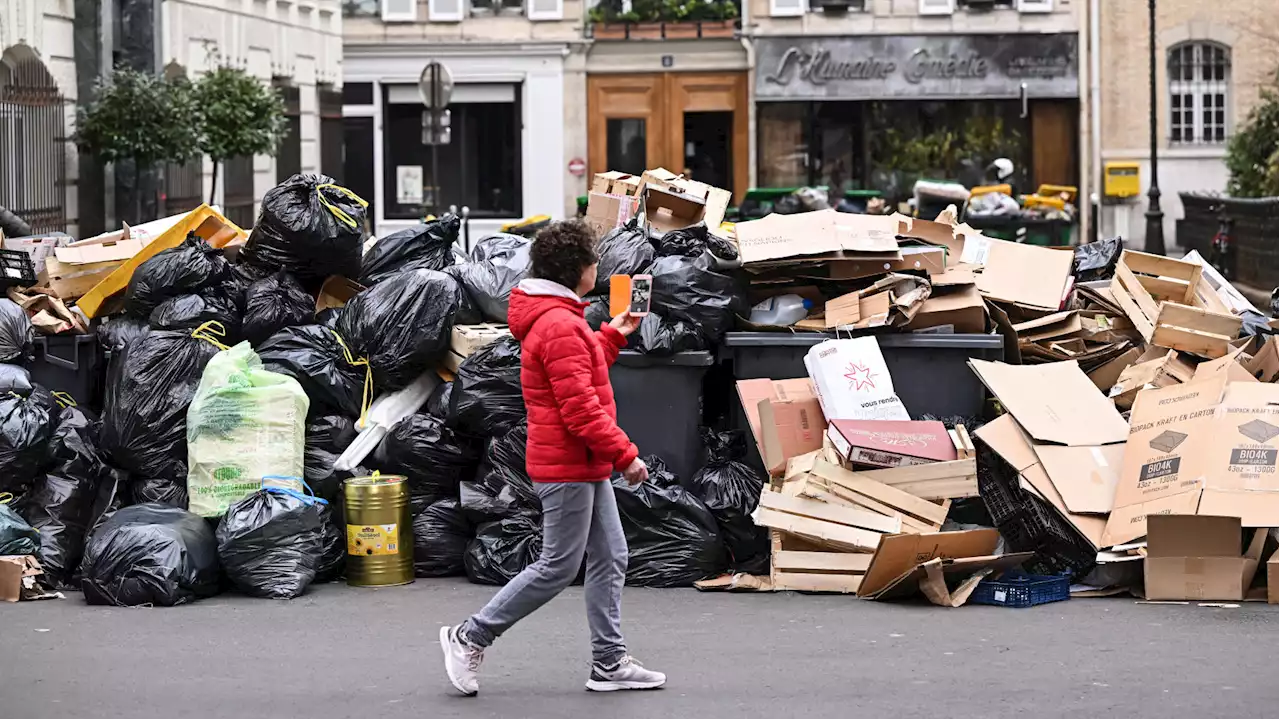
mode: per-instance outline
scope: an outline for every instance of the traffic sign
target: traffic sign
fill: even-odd
[[[452,75],[446,66],[438,61],[433,60],[426,65],[421,73],[418,85],[421,99],[427,109],[445,108],[449,103],[454,85]]]

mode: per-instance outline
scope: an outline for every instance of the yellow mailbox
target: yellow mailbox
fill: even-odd
[[[1136,196],[1141,193],[1140,184],[1139,163],[1135,162],[1117,162],[1113,161],[1104,163],[1104,194],[1109,197],[1127,198]]]

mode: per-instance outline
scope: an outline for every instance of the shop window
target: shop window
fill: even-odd
[[[439,171],[438,182],[432,175],[432,146],[423,143],[423,105],[417,98],[417,86],[410,85],[384,86],[383,191],[383,216],[389,219],[417,219],[434,209],[445,211],[451,206],[468,207],[472,217],[518,217],[522,215],[520,85],[507,84],[457,84],[449,107],[451,132],[450,142],[436,146],[436,165]]]
[[[1170,117],[1170,140],[1172,144],[1219,144],[1225,142],[1228,132],[1228,117],[1227,113],[1230,77],[1230,49],[1222,45],[1206,42],[1187,42],[1175,46],[1168,51],[1169,107]]]

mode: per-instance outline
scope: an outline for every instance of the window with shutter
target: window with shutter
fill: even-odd
[[[1016,8],[1019,12],[1026,13],[1048,13],[1053,11],[1054,0],[1017,0]]]
[[[955,0],[919,0],[919,14],[924,15],[950,15],[954,13],[955,9]]]
[[[417,0],[381,0],[382,10],[382,20],[385,22],[415,22],[417,19]]]
[[[807,0],[770,0],[770,15],[773,17],[790,17],[801,16],[805,14],[807,10]]]
[[[465,0],[428,0],[428,19],[433,22],[460,22],[463,18],[465,6]]]
[[[559,20],[563,19],[563,0],[525,0],[526,4],[527,16],[530,20],[536,21]]]

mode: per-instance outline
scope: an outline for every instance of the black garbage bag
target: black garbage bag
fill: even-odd
[[[110,318],[97,328],[96,333],[100,347],[106,351],[115,353],[120,351],[131,341],[137,337],[147,333],[150,329],[149,320],[125,315],[119,315]]]
[[[304,455],[304,479],[318,496],[332,503],[341,490],[340,481],[346,477],[335,477],[334,463],[356,438],[357,432],[353,419],[340,415],[326,415],[313,418],[307,424]]]
[[[542,549],[542,524],[539,516],[518,515],[482,525],[477,529],[475,538],[469,542],[464,561],[465,570],[469,580],[476,584],[504,585],[540,557]]]
[[[692,493],[703,501],[715,517],[730,556],[730,564],[735,571],[761,575],[767,571],[770,547],[767,529],[756,525],[750,515],[756,509],[765,479],[741,460],[748,454],[745,435],[739,431],[718,433],[703,427],[702,436],[708,452],[708,462],[694,474],[690,483]]]
[[[532,243],[529,239],[510,234],[495,234],[481,240],[472,250],[470,261],[449,267],[444,270],[456,278],[484,319],[488,321],[506,323],[508,302],[511,291],[526,277],[531,266],[530,249]]]
[[[45,574],[57,588],[68,587],[73,574],[80,565],[100,483],[112,474],[98,447],[98,422],[78,407],[71,406],[61,409],[50,447],[51,462],[45,474],[37,479],[33,488],[23,499],[23,513],[26,520],[41,533],[42,543],[38,556]]]
[[[427,414],[443,419],[448,419],[450,399],[453,386],[453,381],[441,381],[433,390],[426,403],[424,408]]]
[[[703,502],[684,489],[659,458],[651,456],[644,460],[649,469],[649,481],[632,487],[619,476],[613,480],[615,496],[629,551],[626,584],[630,586],[665,587],[687,587],[699,580],[723,574],[728,566],[728,559],[715,517]]]
[[[711,234],[708,227],[702,222],[689,227],[671,231],[663,235],[656,243],[656,253],[657,257],[678,256],[694,258],[708,251],[715,256],[724,260],[736,260],[738,256],[737,248],[729,241]]]
[[[368,358],[373,370],[375,385],[382,392],[399,390],[413,382],[420,374],[434,368],[449,347],[456,312],[461,305],[462,292],[454,278],[440,272],[423,269],[400,273],[358,294],[344,306],[338,320],[337,331],[347,342],[355,355]]]
[[[129,503],[134,504],[154,503],[184,509],[189,506],[189,495],[187,491],[185,478],[175,478],[161,477],[159,478],[138,478],[131,481],[129,487]]]
[[[20,305],[7,298],[0,298],[0,363],[20,363],[33,354],[33,332],[29,317]]]
[[[613,319],[610,315],[609,298],[607,295],[588,295],[582,299],[588,305],[584,313],[586,321],[590,329],[597,330],[604,324],[608,323]]]
[[[1270,318],[1253,309],[1247,309],[1239,314],[1242,321],[1242,325],[1237,336],[1241,338],[1259,336],[1265,337],[1275,335],[1277,331],[1270,325]]]
[[[714,260],[705,254],[694,258],[675,256],[657,258],[650,269],[653,279],[651,310],[669,319],[688,322],[697,329],[707,343],[717,343],[724,333],[732,328],[735,315],[748,313],[744,291],[737,277],[714,269]]]
[[[240,255],[240,262],[267,271],[288,270],[306,286],[317,285],[333,274],[355,279],[360,276],[366,209],[366,203],[325,175],[296,174],[268,191],[263,199],[259,217]]]
[[[597,244],[597,254],[599,258],[597,278],[594,293],[608,295],[611,275],[626,275],[645,274],[655,258],[655,249],[645,229],[637,225],[637,221],[633,219],[624,225],[615,228],[604,235]]]
[[[324,526],[327,519],[322,510],[328,505],[323,500],[286,489],[268,487],[253,493],[230,506],[218,525],[216,533],[218,558],[229,579],[241,591],[251,596],[275,599],[291,599],[301,595],[314,580],[323,549]]]
[[[513,337],[505,337],[480,349],[462,362],[456,374],[450,396],[449,426],[459,432],[473,437],[486,437],[503,435],[525,419],[526,413],[520,378],[520,345]]]
[[[32,383],[26,369],[11,365],[1,365],[0,370],[0,493],[8,492],[20,496],[30,489],[49,461],[50,443],[56,424],[58,408],[52,394],[47,389]]]
[[[90,535],[85,552],[81,585],[85,599],[91,605],[137,606],[143,605],[176,606],[215,595],[219,588],[219,569],[217,547],[213,529],[203,518],[182,509],[154,504],[140,504],[118,510]]]
[[[368,462],[384,473],[404,475],[408,478],[411,510],[415,515],[440,498],[457,496],[460,482],[472,479],[479,461],[479,453],[474,443],[461,438],[445,426],[444,420],[428,414],[417,413],[404,418],[385,435]]]
[[[321,541],[321,553],[317,562],[315,582],[320,583],[334,581],[342,577],[345,567],[347,547],[345,529],[345,519],[341,517],[333,504],[322,507],[323,523]]]
[[[430,505],[416,516],[413,523],[414,541],[414,570],[417,577],[435,577],[458,576],[465,574],[465,559],[469,543],[475,536],[474,528],[456,498],[444,498]]]
[[[256,347],[286,327],[311,324],[314,319],[315,300],[297,280],[286,271],[282,270],[249,284],[244,297],[245,306],[242,333],[244,338]]]
[[[290,376],[298,381],[310,400],[310,415],[340,414],[352,418],[360,418],[367,377],[367,368],[362,359],[348,353],[349,344],[344,342],[334,330],[318,325],[304,325],[286,328],[273,335],[256,348],[265,369]]]
[[[41,545],[41,536],[38,530],[34,528],[25,520],[7,503],[0,503],[0,556],[13,555],[28,555],[37,553]]]
[[[666,318],[656,313],[651,312],[642,319],[637,332],[631,336],[632,343],[638,351],[657,356],[667,356],[686,351],[699,351],[709,349],[710,345],[693,324],[685,321]]]
[[[211,321],[220,322],[226,333],[224,343],[234,343],[241,335],[241,316],[237,301],[214,290],[206,290],[196,294],[189,294],[172,297],[157,305],[150,314],[149,324],[151,330],[192,331]]]
[[[129,477],[124,471],[108,466],[109,471],[99,482],[87,525],[89,529],[86,535],[86,539],[114,513],[129,503],[130,488]]]
[[[451,248],[458,238],[461,221],[456,215],[446,214],[441,217],[413,227],[398,231],[378,240],[363,257],[363,265],[359,283],[367,287],[372,286],[393,276],[398,273],[418,269],[443,270],[454,263]]]
[[[134,476],[135,498],[162,501],[184,507],[187,471],[186,415],[206,364],[221,349],[207,329],[193,332],[152,331],[132,341],[113,359],[108,376],[101,430],[101,445],[113,464]]]
[[[478,521],[486,521],[522,513],[541,513],[541,503],[526,469],[527,426],[522,422],[505,435],[489,439],[474,482],[462,482],[460,495],[463,508]]]
[[[1079,245],[1074,249],[1073,272],[1077,283],[1110,279],[1114,274],[1116,265],[1124,248],[1122,237],[1116,237]]]
[[[125,310],[136,317],[148,317],[157,306],[167,299],[218,287],[231,273],[230,265],[220,249],[214,248],[195,233],[190,233],[180,245],[162,251],[140,264],[130,278],[125,301]]]

